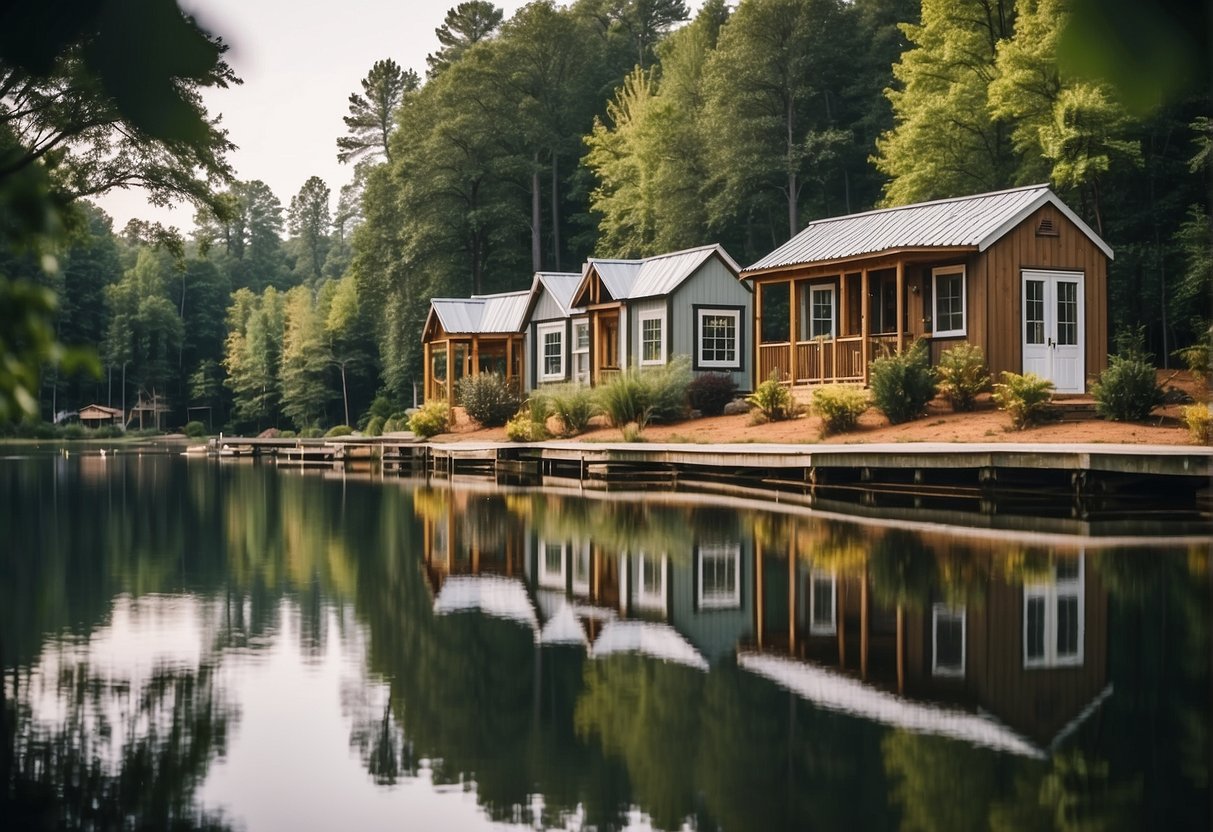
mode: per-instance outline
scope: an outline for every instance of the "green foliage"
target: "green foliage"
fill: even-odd
[[[332,427],[325,433],[325,437],[336,437],[349,436],[354,432],[351,426],[342,424],[344,425],[336,425]]]
[[[1154,365],[1140,355],[1132,353],[1126,356],[1111,356],[1108,367],[1092,387],[1092,394],[1095,400],[1097,413],[1104,418],[1116,421],[1144,421],[1153,409],[1163,403],[1163,392],[1157,381]]]
[[[1213,369],[1213,327],[1209,327],[1204,330],[1203,336],[1198,342],[1176,351],[1176,355],[1183,361],[1190,372],[1197,378],[1206,382],[1210,380]]]
[[[1196,403],[1182,407],[1181,411],[1182,417],[1193,442],[1204,445],[1213,444],[1213,411],[1208,403]]]
[[[384,432],[385,418],[374,414],[368,421],[363,431],[364,435],[371,437],[381,436]]]
[[[201,421],[193,420],[186,424],[183,431],[186,436],[193,438],[201,437],[206,435],[206,427]]]
[[[627,370],[595,389],[596,404],[613,427],[622,429],[625,425],[633,424],[642,431],[652,417],[652,407],[646,386],[641,379],[640,373],[634,370]]]
[[[771,377],[759,385],[751,395],[747,397],[746,401],[757,409],[762,418],[768,421],[779,421],[793,418],[797,413],[798,408],[789,388],[779,381],[777,374],[773,372]]]
[[[301,428],[298,432],[298,436],[301,438],[319,438],[323,437],[324,432],[319,426],[308,426]]]
[[[520,397],[510,387],[501,375],[494,373],[481,373],[460,379],[457,390],[458,401],[469,417],[484,427],[497,427],[505,424],[518,409],[521,403]]]
[[[974,408],[976,396],[990,388],[991,379],[985,364],[984,353],[980,346],[963,343],[946,350],[942,353],[937,370],[940,391],[949,401],[953,409],[958,412],[970,411]]]
[[[317,176],[311,176],[305,182],[298,193],[292,198],[288,211],[288,228],[302,251],[296,265],[296,271],[308,285],[315,286],[322,277],[322,269],[330,241],[329,235],[331,220],[329,204],[331,193],[329,187]]]
[[[561,424],[561,432],[563,436],[574,436],[582,433],[588,428],[590,421],[598,412],[594,392],[588,387],[576,385],[562,385],[543,388],[543,396],[551,413]]]
[[[734,399],[737,389],[737,385],[730,374],[722,373],[703,373],[696,376],[691,382],[688,388],[688,400],[691,407],[706,416],[716,416],[721,414],[725,406]]]
[[[657,368],[649,368],[641,371],[640,378],[646,389],[651,410],[651,419],[660,422],[676,421],[686,416],[688,388],[692,380],[689,356],[678,355],[673,357],[664,365]]]
[[[450,422],[450,409],[445,401],[431,401],[426,403],[409,417],[407,422],[408,428],[415,436],[422,438],[428,438],[446,431]]]
[[[532,395],[514,417],[509,420],[506,425],[506,436],[510,441],[531,442],[541,441],[548,438],[546,423],[550,410],[550,401],[547,396],[536,393]]]
[[[337,139],[339,162],[346,163],[364,155],[374,159],[381,153],[386,161],[391,162],[389,139],[395,125],[395,114],[405,94],[415,90],[421,81],[414,70],[403,70],[391,58],[375,61],[366,77],[361,82],[362,94],[352,93],[349,98],[349,115],[343,117],[349,134]]]
[[[854,428],[863,412],[869,407],[868,393],[859,386],[836,384],[818,387],[813,391],[811,407],[812,411],[822,418],[822,435],[834,434],[848,431]]]
[[[1052,382],[1033,373],[1020,374],[1004,371],[1002,375],[1002,382],[994,385],[993,399],[1000,409],[1007,412],[1012,421],[1012,427],[1017,430],[1022,430],[1038,422],[1047,414],[1054,386]]]
[[[883,356],[873,361],[870,368],[870,386],[874,405],[885,415],[892,424],[899,424],[919,417],[937,392],[936,374],[929,363],[929,353],[926,341],[918,340],[909,349],[900,353]]]

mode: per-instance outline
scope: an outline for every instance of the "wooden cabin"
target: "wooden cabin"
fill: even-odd
[[[124,415],[122,409],[96,404],[91,404],[80,409],[78,415],[79,421],[89,428],[97,428],[103,425],[122,425]]]
[[[423,331],[424,365],[424,397],[425,401],[444,400],[453,407],[456,402],[457,384],[462,378],[483,373],[497,373],[518,391],[525,389],[523,371],[524,341],[522,323],[531,292],[524,291],[474,296],[464,299],[433,298]]]
[[[740,267],[719,244],[633,260],[591,258],[586,264],[570,304],[587,312],[589,379],[594,386],[629,368],[662,367],[675,355],[690,355],[693,371],[729,373],[741,389],[748,389],[752,375],[752,357],[746,332],[752,297],[748,285],[738,281]]]
[[[754,384],[775,375],[795,388],[830,382],[868,383],[870,362],[887,351],[901,350],[920,338],[928,340],[933,364],[952,345],[967,341],[982,348],[992,374],[1033,372],[1053,381],[1058,392],[1081,394],[1107,365],[1108,319],[1107,263],[1114,257],[1111,248],[1044,184],[886,209],[813,222],[789,241],[741,272],[741,279],[755,288],[752,344],[756,356]]]

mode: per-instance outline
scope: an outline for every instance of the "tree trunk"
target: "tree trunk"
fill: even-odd
[[[789,232],[788,240],[794,237],[798,231],[797,191],[797,177],[793,163],[794,131],[794,98],[789,94],[787,102],[785,118],[786,132],[787,188]]]
[[[553,151],[551,155],[551,191],[550,195],[551,211],[550,219],[552,231],[552,262],[556,271],[561,271],[561,247],[560,232],[558,155]]]
[[[534,151],[533,158],[531,184],[532,189],[531,210],[532,215],[531,221],[532,272],[538,272],[541,268],[541,213],[539,151]]]
[[[340,369],[342,385],[345,425],[350,425],[347,384],[346,379],[346,363],[342,361],[339,365]]]

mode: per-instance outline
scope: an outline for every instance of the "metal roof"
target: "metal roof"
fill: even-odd
[[[789,241],[747,268],[745,272],[859,257],[902,248],[961,247],[971,246],[982,252],[1044,204],[1053,204],[1110,258],[1114,257],[1111,248],[1044,184],[1018,188],[964,197],[940,200],[814,221]]]
[[[523,290],[514,292],[473,296],[469,298],[435,298],[431,300],[431,309],[437,316],[443,330],[449,333],[472,334],[503,333],[516,333],[521,331],[531,290]]]
[[[573,311],[572,299],[582,277],[580,273],[546,272],[536,272],[531,292],[535,293],[541,285],[551,296],[563,315],[568,316]]]
[[[740,267],[718,243],[690,249],[638,259],[610,259],[590,258],[585,265],[585,276],[592,269],[598,274],[605,288],[615,300],[624,300],[663,296],[673,291],[694,273],[707,260],[714,254],[718,254],[722,260],[735,274],[740,272]]]

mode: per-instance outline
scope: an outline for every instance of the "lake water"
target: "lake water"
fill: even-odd
[[[977,519],[968,527],[921,521],[907,511],[883,519],[692,495],[556,492],[212,461],[163,454],[21,453],[9,446],[0,462],[0,655],[4,716],[0,736],[0,828],[294,829],[833,829],[1210,828],[1211,571],[1208,535],[1167,536],[1174,523],[1135,524],[1133,538],[1048,533],[1009,531],[1032,522]]]

